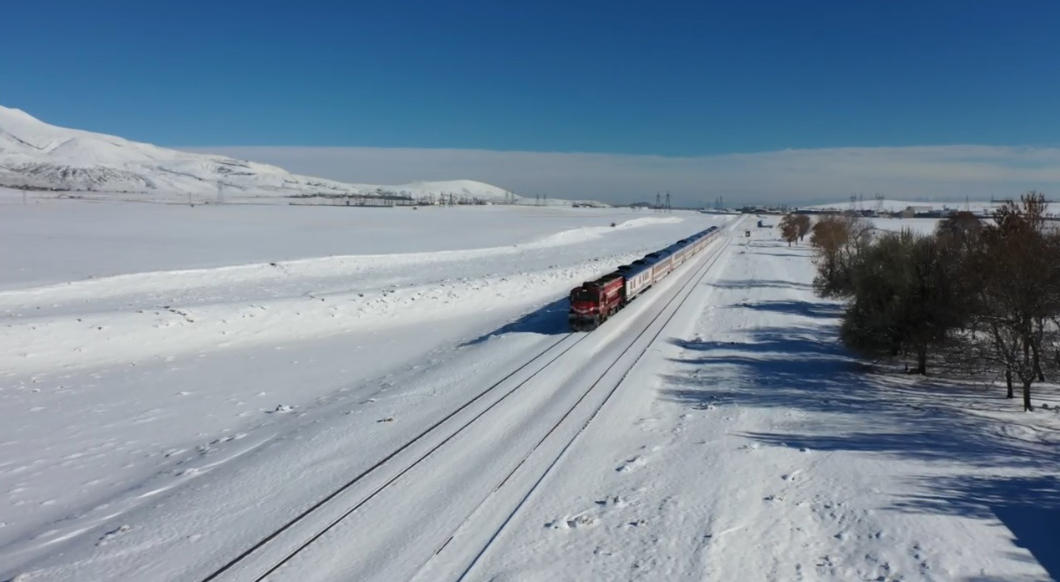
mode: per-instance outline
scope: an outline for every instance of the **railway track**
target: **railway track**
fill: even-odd
[[[292,557],[328,531],[336,524],[369,501],[383,489],[468,427],[472,423],[526,385],[539,373],[587,338],[568,333],[425,429],[318,501],[203,578],[201,582],[219,580],[226,574],[313,514],[370,476],[377,475],[386,465],[401,461],[401,455],[412,455],[413,459],[386,479],[331,523],[254,580],[263,580]],[[448,432],[444,429],[455,424]]]
[[[199,580],[206,582],[225,580],[264,581],[299,559],[317,562],[312,556],[314,545],[330,534],[340,535],[345,523],[362,511],[378,516],[382,509],[401,502],[400,487],[432,473],[430,466],[440,449],[464,450],[487,438],[473,433],[482,424],[477,421],[492,413],[503,421],[505,412],[523,409],[529,403],[543,406],[541,395],[527,394],[528,388],[547,383],[546,376],[564,356],[595,334],[566,334],[503,377],[262,538],[235,557],[218,566]],[[471,503],[447,522],[447,533],[431,532],[440,541],[433,552],[410,573],[434,571],[433,564],[441,565],[443,570],[456,570],[459,580],[465,579],[519,511],[620,386],[622,381],[646,352],[726,248],[728,239],[723,237],[703,254],[702,264],[690,273],[670,275],[685,278],[671,298],[659,305],[652,303],[652,311],[659,311],[623,345],[621,352],[601,369],[587,370],[588,378],[570,382],[585,388],[571,404],[569,397],[545,416],[557,419],[541,434],[542,427],[532,427],[513,440],[525,446],[497,474],[505,475]],[[482,544],[462,544],[461,551],[446,552],[474,517],[483,513],[506,516],[503,521],[483,530],[493,532]],[[502,504],[497,493],[518,484],[529,487],[514,506],[496,512],[493,505]],[[346,574],[362,580],[363,571],[346,563]],[[379,517],[365,516],[362,521],[369,524]],[[471,555],[462,548],[478,547]]]
[[[622,385],[625,379],[662,333],[690,295],[692,290],[706,275],[720,257],[729,241],[726,237],[723,243],[707,257],[702,267],[685,283],[652,321],[640,331],[595,380],[588,386],[574,405],[560,418],[527,455],[520,460],[519,466],[508,475],[494,491],[499,491],[537,450],[573,415],[578,407],[588,400],[591,394],[597,391],[604,392],[603,398],[583,413],[575,431],[561,441],[562,445],[518,502],[493,529],[487,540],[474,552],[464,566],[444,579],[453,579],[459,582],[467,579],[481,560],[526,503],[558,465],[565,455]],[[452,535],[435,554],[440,554],[452,540]],[[444,578],[440,576],[431,576],[431,581]]]

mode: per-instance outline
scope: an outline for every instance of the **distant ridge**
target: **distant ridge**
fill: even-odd
[[[405,195],[420,199],[536,204],[534,199],[519,196],[502,188],[473,180],[419,181],[401,185],[353,184],[294,174],[275,166],[215,155],[185,152],[132,141],[119,137],[50,125],[21,110],[0,106],[0,187],[103,194],[120,194],[127,198],[184,200],[190,197],[199,200],[261,198]],[[549,199],[549,205],[571,205],[570,201]]]

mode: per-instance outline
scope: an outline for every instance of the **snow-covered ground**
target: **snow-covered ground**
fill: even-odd
[[[934,233],[939,221],[938,219],[918,218],[874,218],[866,219],[874,225],[878,230],[885,231],[898,231],[907,230],[921,234],[930,234]]]
[[[311,539],[269,579],[320,580],[685,580],[1046,580],[1060,572],[1053,548],[1060,546],[1060,396],[1044,388],[1038,396],[1051,407],[1026,415],[994,392],[866,373],[835,342],[836,305],[813,297],[808,249],[780,244],[773,229],[742,230],[751,223],[737,216],[546,208],[354,209],[266,206],[196,207],[54,201],[0,206],[0,249],[0,260],[0,580],[205,580],[254,580]],[[567,334],[565,294],[575,284],[713,224],[723,225],[722,236],[693,261],[592,334]]]
[[[572,244],[610,228],[611,223],[631,225],[667,220],[650,210],[495,206],[397,208],[354,208],[276,205],[176,205],[35,199],[23,205],[20,192],[0,187],[0,285],[0,289],[63,282],[121,274],[191,269],[333,257],[461,251],[488,248],[493,255],[515,252],[499,248],[529,243],[539,246]],[[539,240],[552,234],[558,235],[549,241]]]
[[[941,210],[945,209],[978,211],[1000,204],[996,201],[967,201],[963,200],[933,201],[901,200],[891,199],[873,200],[856,201],[854,208],[859,209],[879,209],[885,211],[900,211],[910,207]],[[810,206],[807,208],[845,211],[851,208],[850,202],[847,200]]]
[[[624,399],[605,412],[612,422],[594,425],[545,493],[536,498],[481,570],[509,580],[1047,580],[1060,574],[1055,548],[1060,547],[1060,419],[1055,410],[1060,398],[1055,389],[1040,396],[1055,408],[1028,417],[998,397],[935,382],[921,383],[865,374],[836,341],[837,304],[813,297],[807,248],[787,247],[757,230],[753,239],[734,241],[721,265],[693,297],[688,319],[667,328],[667,341],[630,381]]]
[[[1006,202],[1000,198],[993,200],[949,200],[945,201],[929,200],[901,200],[885,199],[880,201],[872,200],[866,200],[856,203],[854,207],[859,210],[877,210],[889,212],[895,212],[911,208],[917,209],[917,211],[928,210],[955,211],[969,211],[981,216],[988,216],[998,207]],[[845,211],[851,208],[849,201],[837,201],[837,202],[808,206],[811,209]],[[1060,216],[1060,203],[1050,201],[1047,205],[1047,214],[1051,216]],[[1022,192],[1012,192],[1009,197],[1014,201],[1018,202]]]

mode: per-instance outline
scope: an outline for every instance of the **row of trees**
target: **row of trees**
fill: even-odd
[[[1014,397],[1013,381],[1021,383],[1024,409],[1032,411],[1031,386],[1060,370],[1060,233],[1045,220],[1046,202],[1043,194],[1032,192],[997,208],[989,222],[963,211],[941,221],[931,235],[908,231],[879,233],[863,218],[830,214],[819,219],[809,232],[817,273],[813,284],[817,295],[846,300],[840,333],[843,344],[872,357],[908,357],[915,360],[914,373],[927,374],[929,362],[973,374],[996,372],[1006,377],[1009,398]],[[790,243],[799,237],[791,235],[793,219],[781,222],[782,237]]]

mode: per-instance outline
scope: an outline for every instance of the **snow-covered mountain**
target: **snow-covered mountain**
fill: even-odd
[[[353,184],[293,174],[274,166],[215,155],[184,152],[127,140],[120,137],[49,125],[20,110],[0,106],[0,186],[79,192],[137,194],[155,199],[197,197],[211,199],[221,190],[226,199],[242,197],[281,197],[315,195],[327,196],[387,193],[436,198],[475,199],[492,202],[529,202],[499,187],[471,180],[418,182],[402,185]]]

